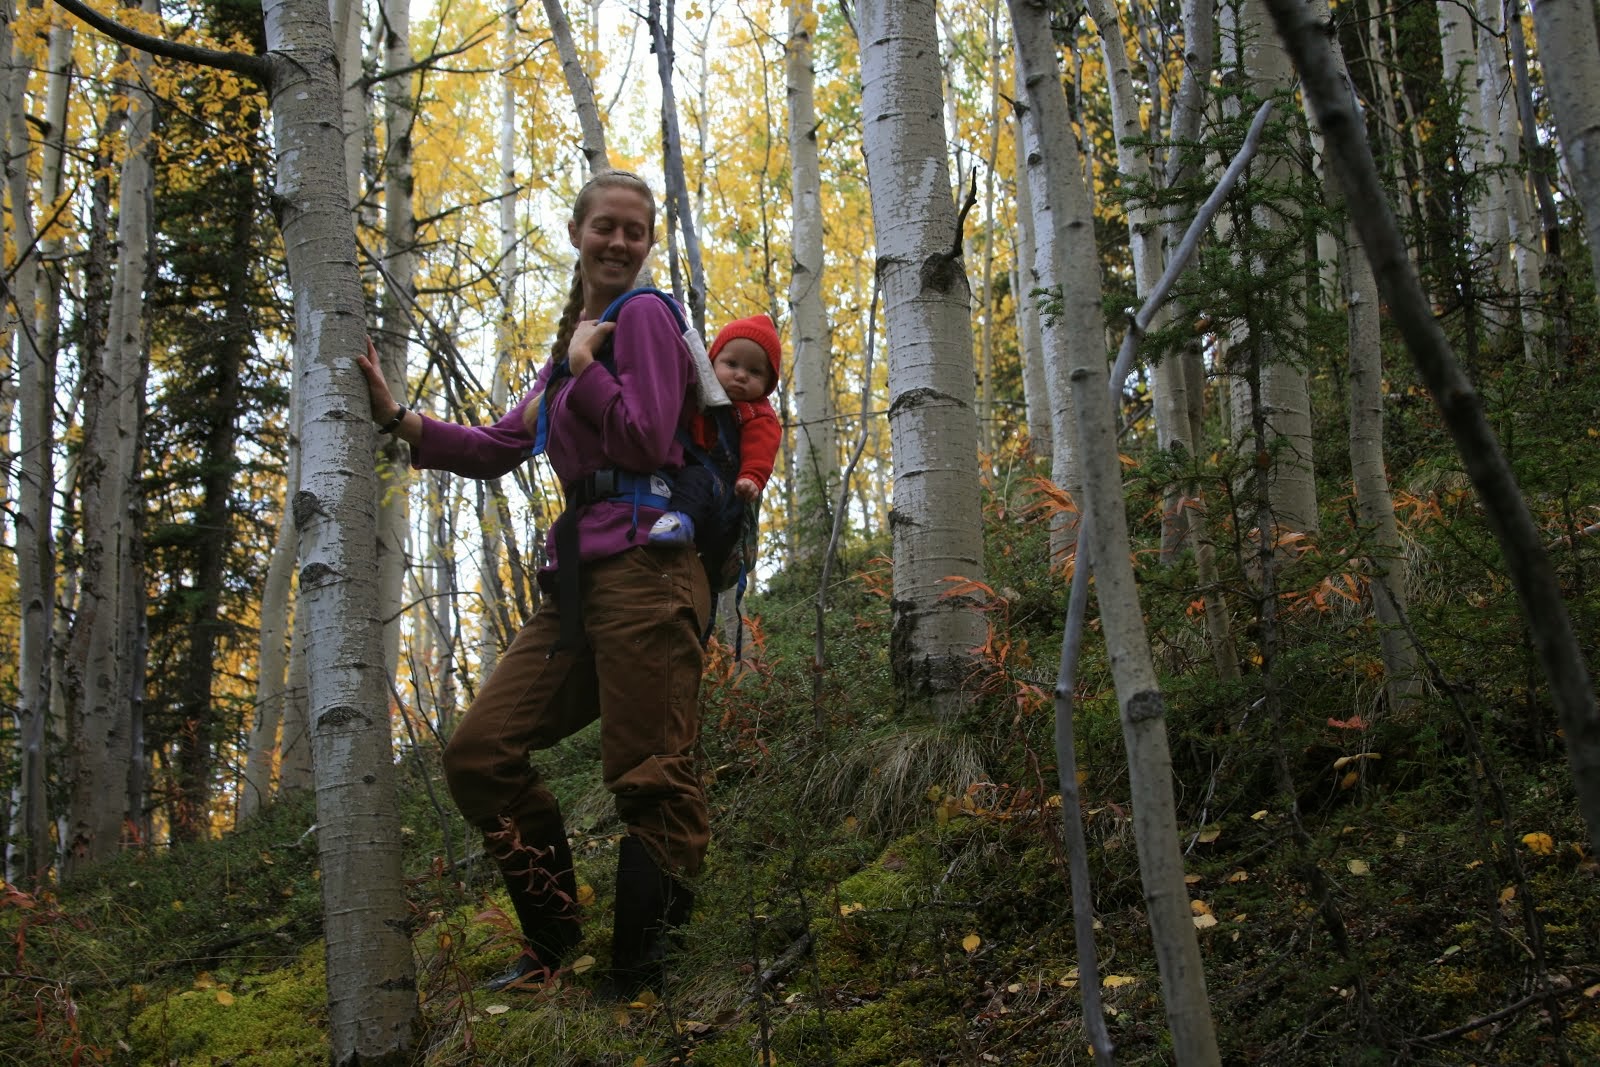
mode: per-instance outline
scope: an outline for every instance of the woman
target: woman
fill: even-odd
[[[614,324],[595,321],[613,300],[631,287],[654,243],[655,200],[648,186],[634,175],[612,171],[592,178],[576,197],[567,231],[579,258],[550,358],[529,395],[491,427],[471,427],[434,420],[395,402],[371,348],[358,361],[367,378],[374,420],[411,444],[413,465],[482,478],[500,476],[528,458],[534,441],[525,416],[549,384],[547,455],[566,489],[573,537],[550,536],[540,609],[514,638],[447,744],[442,759],[450,792],[468,821],[480,829],[506,883],[527,947],[514,965],[485,988],[540,982],[559,968],[580,937],[573,863],[558,802],[527,757],[599,719],[603,780],[627,829],[619,851],[612,955],[614,992],[627,997],[661,981],[665,931],[687,919],[693,897],[682,880],[698,874],[709,839],[707,808],[692,759],[699,728],[698,691],[711,604],[706,575],[695,553],[648,544],[648,532],[666,501],[594,494],[595,475],[666,472],[684,464],[675,432],[694,406],[694,370],[673,313],[659,299],[638,297],[624,305]],[[557,569],[582,563],[573,599],[555,596]],[[615,369],[594,362],[609,341]],[[563,616],[581,641],[561,641]],[[572,376],[551,376],[563,359]]]

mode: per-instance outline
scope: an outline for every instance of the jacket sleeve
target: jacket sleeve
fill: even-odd
[[[543,387],[537,387],[491,426],[469,426],[441,421],[422,414],[421,438],[411,449],[413,467],[421,469],[436,469],[474,478],[493,478],[507,473],[530,457],[533,441],[523,423],[523,413],[528,404],[535,401]]]
[[[781,439],[781,426],[769,401],[749,404],[749,410],[740,426],[740,468],[738,477],[753,480],[759,489],[764,489],[774,469],[776,455]]]

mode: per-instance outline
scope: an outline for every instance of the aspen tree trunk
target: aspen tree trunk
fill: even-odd
[[[299,487],[299,448],[297,436],[291,434],[286,467],[285,502],[261,595],[254,718],[249,737],[243,780],[239,790],[237,822],[242,825],[260,810],[272,795],[273,772],[280,728],[285,720],[291,594],[297,537],[290,505]],[[298,406],[291,395],[291,413]]]
[[[341,86],[341,119],[344,136],[342,142],[348,203],[353,210],[359,205],[361,196],[360,184],[367,133],[366,91],[361,84],[364,12],[364,0],[328,0]]]
[[[999,0],[989,0],[985,15],[988,35],[990,142],[983,164],[984,180],[983,205],[982,280],[983,303],[979,347],[979,379],[981,386],[979,409],[980,448],[987,462],[992,464],[997,438],[994,384],[994,353],[995,319],[999,306],[994,290],[996,223],[995,200],[995,180],[998,164],[1001,127],[1000,100],[1000,39],[998,21]]]
[[[71,754],[66,874],[76,874],[116,855],[120,846],[136,727],[134,719],[142,678],[133,674],[140,655],[134,639],[143,613],[142,579],[135,560],[138,532],[133,526],[139,507],[135,493],[142,428],[142,399],[146,345],[143,318],[144,288],[149,269],[149,206],[153,177],[148,155],[154,103],[141,88],[152,64],[148,53],[134,52],[131,60],[135,75],[127,90],[126,148],[119,189],[117,233],[118,250],[105,339],[98,360],[93,388],[86,393],[84,462],[82,468],[84,547],[79,611],[68,657]],[[156,11],[154,0],[146,0],[145,11]]]
[[[1272,512],[1279,527],[1290,531],[1315,532],[1319,526],[1313,464],[1309,385],[1306,371],[1262,329],[1251,338],[1234,338],[1234,360],[1256,362],[1259,376],[1259,399],[1273,451],[1270,483]],[[1233,31],[1223,35],[1223,67],[1246,78],[1261,99],[1290,86],[1290,68],[1286,54],[1273,31],[1261,0],[1234,0],[1223,7],[1223,18]],[[1236,442],[1253,451],[1244,428],[1253,425],[1249,390],[1236,388],[1231,391]],[[1252,211],[1252,224],[1263,232],[1276,233],[1289,224],[1273,205],[1262,205]],[[1261,183],[1266,186],[1286,176],[1289,160],[1268,154],[1262,157]],[[1303,307],[1255,308],[1257,315],[1303,322]],[[1236,374],[1243,374],[1243,364],[1236,362]]]
[[[1586,243],[1590,250],[1600,249],[1600,47],[1596,46],[1596,14],[1592,0],[1544,0],[1532,5],[1541,68],[1560,139],[1561,153],[1583,212]],[[1598,292],[1600,292],[1600,254],[1590,254]]]
[[[1503,292],[1512,288],[1503,174],[1489,167],[1490,126],[1484,122],[1494,104],[1483,99],[1483,94],[1491,90],[1482,81],[1479,44],[1474,33],[1474,12],[1471,5],[1450,0],[1440,0],[1437,6],[1445,87],[1458,95],[1460,135],[1457,163],[1463,175],[1472,177],[1475,187],[1467,191],[1467,228],[1475,252],[1468,269],[1484,279],[1485,286],[1473,285],[1473,293],[1479,293],[1492,278]],[[1497,335],[1505,324],[1495,300],[1476,298],[1468,310],[1481,321],[1489,337]],[[1484,298],[1495,294],[1482,292]]]
[[[894,464],[892,666],[902,699],[915,704],[927,703],[936,717],[948,717],[963,705],[961,690],[986,627],[980,612],[965,598],[947,596],[949,575],[984,580],[969,286],[960,254],[961,231],[951,191],[942,120],[942,88],[933,0],[868,0],[858,6],[857,32],[861,51],[864,137],[888,345],[890,430]]]
[[[650,0],[648,18],[661,88],[662,141],[665,161],[665,182],[668,207],[668,226],[682,235],[689,272],[686,293],[676,293],[688,307],[692,323],[701,335],[705,336],[705,285],[703,264],[684,167],[673,77],[674,58],[670,33],[672,0],[668,0],[667,16],[663,20],[660,0]]]
[[[1108,74],[1112,121],[1117,149],[1116,164],[1128,190],[1149,182],[1153,170],[1146,148],[1137,143],[1147,134],[1141,122],[1120,21],[1115,6],[1107,0],[1088,0],[1087,10],[1096,23]],[[1125,209],[1138,303],[1142,303],[1161,274],[1163,265],[1154,209],[1142,202],[1130,202]],[[1172,482],[1163,492],[1161,558],[1165,563],[1175,560],[1187,528],[1181,485]],[[1191,452],[1186,419],[1171,419],[1172,397],[1153,396],[1158,413],[1166,406],[1168,418],[1157,417],[1157,446],[1165,451]],[[1173,387],[1173,375],[1152,374],[1152,392]],[[1175,362],[1164,357],[1160,363]]]
[[[563,75],[573,99],[581,131],[581,147],[591,176],[611,168],[608,155],[603,126],[595,100],[591,82],[581,62],[568,19],[560,0],[543,0],[543,5],[562,64]],[[512,4],[505,10],[508,44],[515,39],[514,24],[520,5]],[[508,79],[507,90],[511,91]]]
[[[1489,169],[1491,205],[1497,213],[1494,229],[1503,235],[1504,245],[1495,250],[1496,279],[1501,291],[1514,296],[1522,329],[1525,358],[1532,360],[1541,323],[1537,305],[1541,290],[1540,265],[1527,189],[1521,174],[1521,149],[1515,98],[1511,92],[1509,59],[1506,41],[1506,0],[1476,0],[1478,22],[1477,99],[1483,130],[1485,161]],[[1509,321],[1503,312],[1498,316]]]
[[[1091,314],[1085,292],[1063,293],[1061,313],[1047,316],[1039,313],[1037,299],[1030,296],[1030,305],[1039,324],[1044,400],[1048,407],[1052,481],[1081,508],[1081,478],[1067,369],[1072,359],[1068,346],[1081,346],[1105,354],[1097,339],[1102,328],[1100,307],[1096,306]],[[1026,266],[1034,287],[1046,293],[1053,292],[1052,252],[1055,234],[1093,223],[1083,219],[1068,219],[1065,224],[1055,222],[1068,194],[1042,183],[1050,180],[1029,144],[1029,110],[1022,106],[1018,132],[1018,211],[1026,201],[1030,213],[1024,223],[1031,235],[1031,259]],[[1074,552],[1077,533],[1077,515],[1059,514],[1052,516],[1049,542],[1051,566],[1063,565]],[[1018,101],[1030,99],[1020,68],[1016,73]]]
[[[370,461],[374,440],[365,388],[353,363],[364,342],[365,315],[343,159],[339,65],[323,0],[268,0],[264,8],[276,157],[275,194],[294,298],[296,367],[303,407],[298,421],[303,471],[294,502],[301,565],[299,617],[305,619],[309,703],[326,939],[331,1059],[337,1065],[399,1061],[412,1043],[417,1007],[414,967],[407,937],[386,676],[382,667],[376,558],[377,477]]]
[[[839,461],[832,380],[832,332],[824,299],[823,276],[825,261],[822,196],[814,92],[812,31],[817,19],[810,0],[790,0],[788,7],[788,38],[785,56],[788,142],[791,168],[792,262],[789,287],[791,360],[788,374],[796,416],[793,456],[795,497],[798,503],[794,553],[799,560],[819,560],[826,549],[833,524],[832,501],[836,499]]]
[[[1352,219],[1345,219],[1339,264],[1348,329],[1349,446],[1357,517],[1371,532],[1372,596],[1384,664],[1389,709],[1403,712],[1421,696],[1421,680],[1416,649],[1403,627],[1408,598],[1405,589],[1405,559],[1386,472],[1383,445],[1383,404],[1381,326],[1375,278]],[[1330,207],[1339,215],[1350,211],[1337,173],[1328,168],[1326,157],[1319,157],[1319,175],[1329,192]],[[1341,76],[1348,86],[1349,75],[1338,39],[1331,40],[1332,54]],[[1308,7],[1314,18],[1325,20],[1330,17],[1327,0],[1309,0]],[[1307,118],[1316,125],[1315,112],[1306,100]]]
[[[17,12],[10,0],[0,6],[0,125],[5,185],[11,205],[5,243],[9,254],[24,257],[4,264],[9,275],[3,325],[15,361],[20,451],[15,460],[19,483],[15,511],[17,590],[21,617],[18,629],[17,689],[15,713],[19,767],[6,839],[5,877],[28,884],[46,873],[50,858],[49,812],[45,787],[55,604],[54,555],[52,544],[52,416],[54,405],[54,352],[40,345],[37,302],[38,259],[34,244],[29,163],[31,156],[26,93],[30,63],[25,42],[16,39],[13,30]]]
[[[1016,259],[1012,273],[1012,289],[1015,302],[1026,421],[1031,455],[1036,459],[1049,457],[1053,453],[1050,401],[1037,300],[1033,293],[1041,286],[1035,264],[1034,216],[1027,172],[1025,140],[1019,122],[1013,136],[1016,153],[1015,175]],[[1024,98],[1018,74],[1017,100]]]
[[[1180,853],[1163,706],[1133,578],[1112,407],[1108,399],[1105,351],[1084,344],[1074,351],[1069,373],[1084,472],[1083,497],[1103,630],[1121,709],[1142,883],[1161,979],[1173,1053],[1180,1066],[1220,1064]],[[1046,281],[1060,284],[1064,298],[1098,309],[1100,289],[1090,202],[1073,145],[1046,9],[1027,0],[1009,0],[1027,91],[1030,177],[1036,208],[1049,199],[1053,208],[1052,226],[1038,225],[1039,240],[1050,247],[1039,259]]]
[[[503,11],[498,142],[501,179],[498,206],[499,266],[496,272],[497,314],[495,325],[495,362],[490,384],[490,411],[504,411],[512,354],[517,342],[517,293],[522,270],[517,218],[519,184],[516,173],[516,90],[511,74],[517,49],[516,5]],[[482,608],[477,644],[479,677],[487,678],[516,628],[512,622],[500,570],[502,562],[501,540],[512,533],[499,521],[499,505],[504,493],[498,478],[491,485],[477,484]],[[587,78],[578,62],[569,24],[558,0],[547,0],[545,6],[584,130],[585,156],[593,175],[596,161],[607,166],[603,137],[591,146],[588,119],[582,117],[586,103],[598,132],[598,118]]]
[[[383,166],[384,216],[384,242],[378,328],[374,340],[386,381],[395,383],[405,396],[412,305],[415,299],[415,234],[412,161],[413,83],[410,73],[391,73],[382,81],[386,138]],[[383,631],[383,660],[389,679],[397,677],[400,651],[401,613],[408,556],[407,549],[410,527],[408,450],[397,434],[379,437],[377,464],[380,480],[378,526],[379,603],[385,620]],[[409,12],[410,0],[382,0],[385,71],[407,71],[412,64]]]
[[[1551,168],[1544,165],[1550,151],[1539,140],[1522,18],[1517,0],[1510,0],[1510,12],[1506,25],[1516,102],[1521,152],[1527,167],[1527,176],[1532,188],[1542,242],[1539,246],[1542,276],[1547,276],[1551,293],[1559,309],[1554,319],[1549,351],[1563,353],[1568,350],[1569,336],[1566,275],[1560,251],[1560,223],[1559,212],[1551,188]]]
[[[278,793],[314,789],[307,655],[309,636],[305,612],[297,597],[293,613],[287,682],[284,694],[282,723],[280,729]],[[296,527],[296,552],[298,557],[298,527]],[[297,481],[295,493],[299,492]]]

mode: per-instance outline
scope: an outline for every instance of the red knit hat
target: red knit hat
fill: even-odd
[[[764,314],[731,321],[720,329],[714,339],[708,354],[710,359],[714,362],[719,350],[733,339],[744,338],[752,340],[761,346],[768,358],[772,373],[768,380],[764,396],[771,393],[776,386],[780,372],[781,358],[781,347],[776,329],[771,319]]]

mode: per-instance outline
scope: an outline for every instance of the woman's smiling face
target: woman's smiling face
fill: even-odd
[[[653,244],[653,203],[643,194],[633,188],[614,186],[595,189],[583,218],[569,221],[569,237],[578,254],[578,264],[584,287],[586,310],[595,315],[616,297],[631,288]]]

